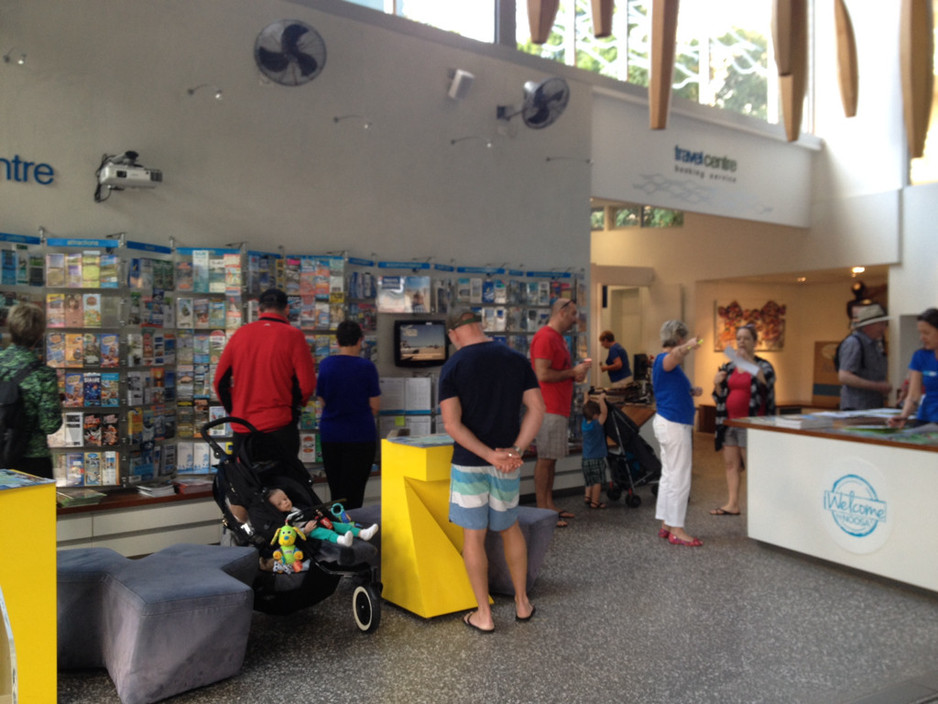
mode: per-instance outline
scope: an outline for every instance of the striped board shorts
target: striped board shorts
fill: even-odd
[[[493,466],[465,466],[453,464],[451,468],[450,503],[449,520],[456,525],[473,530],[490,529],[496,531],[502,531],[511,527],[517,520],[520,487],[521,467],[509,473],[500,472]]]

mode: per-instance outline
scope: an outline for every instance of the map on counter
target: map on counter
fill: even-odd
[[[454,441],[447,433],[437,433],[423,436],[402,436],[388,439],[389,441],[400,444],[418,447],[435,447],[452,445]]]
[[[34,476],[16,470],[8,469],[0,469],[0,490],[47,484],[53,484],[54,480]]]

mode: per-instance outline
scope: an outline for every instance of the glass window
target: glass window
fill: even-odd
[[[605,227],[605,208],[601,207],[591,207],[590,222],[591,230],[603,230]]]
[[[350,3],[370,8],[371,9],[393,14],[393,0],[346,0]],[[389,4],[391,7],[387,8]]]
[[[642,226],[642,214],[643,208],[640,206],[629,206],[613,208],[613,225],[615,228],[638,227]]]
[[[687,2],[680,4],[679,10],[673,90],[676,96],[773,122],[778,122],[777,99],[769,97],[777,88],[770,72],[775,66],[769,55],[771,28],[771,0],[714,0],[710,2]],[[591,0],[561,0],[554,27],[545,45],[531,43],[526,1],[517,0],[516,5],[517,38],[519,50],[638,85],[648,86],[652,0],[619,0],[614,7],[612,36],[600,39],[593,36]]]
[[[526,0],[347,0],[354,3],[485,42],[495,43],[497,6],[504,2],[508,12],[513,5],[516,17],[516,43],[520,51],[645,87],[649,76],[652,0],[616,0],[613,11],[613,35],[601,39],[594,36],[592,0],[560,0],[553,29],[543,46],[531,43]],[[780,122],[778,86],[773,57],[770,53],[772,0],[695,0],[679,4],[673,89],[676,96],[774,123]],[[811,111],[805,110],[803,130],[810,131]]]
[[[678,211],[648,206],[644,206],[642,216],[642,227],[657,228],[679,227],[683,226],[683,211]]]
[[[456,33],[479,41],[491,43],[495,41],[495,0],[395,0],[396,14],[411,20]]]

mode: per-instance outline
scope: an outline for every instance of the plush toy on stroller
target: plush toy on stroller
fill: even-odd
[[[349,576],[356,584],[352,598],[353,613],[357,627],[364,632],[375,631],[380,621],[380,583],[378,576],[380,561],[377,549],[367,541],[378,531],[378,525],[360,526],[350,520],[339,502],[322,503],[313,488],[312,478],[299,459],[289,462],[280,460],[251,462],[251,437],[259,431],[241,418],[226,417],[211,421],[202,427],[202,435],[219,461],[213,485],[214,499],[222,510],[225,529],[223,540],[234,544],[254,547],[258,550],[261,569],[254,585],[256,609],[268,613],[286,614],[315,604],[332,594],[343,576]],[[237,456],[226,452],[207,431],[225,423],[236,423],[249,429],[250,433]],[[303,543],[297,556],[296,540]],[[285,538],[293,531],[293,542]]]

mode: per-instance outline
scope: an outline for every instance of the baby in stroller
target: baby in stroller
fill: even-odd
[[[324,515],[321,510],[316,509],[309,520],[304,521],[308,512],[294,506],[292,501],[282,489],[275,488],[268,492],[268,501],[282,513],[286,514],[285,523],[292,525],[307,537],[332,542],[346,547],[351,546],[355,536],[368,542],[378,531],[378,524],[363,528],[352,522],[348,522],[348,517],[340,503],[333,504],[329,511],[338,519],[345,518],[346,520],[332,520]]]
[[[369,542],[354,539],[354,535],[373,537],[379,526],[356,526],[337,502],[323,503],[314,490],[312,477],[300,461],[272,460],[252,461],[250,437],[234,455],[226,451],[208,431],[215,426],[227,422],[238,422],[248,427],[252,434],[258,432],[244,419],[225,417],[203,425],[202,434],[219,460],[213,484],[214,498],[223,515],[222,544],[250,545],[258,550],[261,569],[254,584],[254,609],[273,614],[288,614],[316,603],[333,594],[340,579],[348,576],[353,582],[352,606],[356,624],[363,633],[375,630],[380,622],[380,556],[376,547]],[[277,532],[288,527],[297,536],[296,526],[302,526],[311,533],[298,571],[292,563],[275,572],[273,555],[279,548]],[[340,544],[338,533],[309,523],[327,519],[332,525],[341,524],[343,542],[351,540],[351,545]],[[282,492],[286,498],[280,497],[278,503],[288,509],[286,514],[271,502],[270,493]]]

